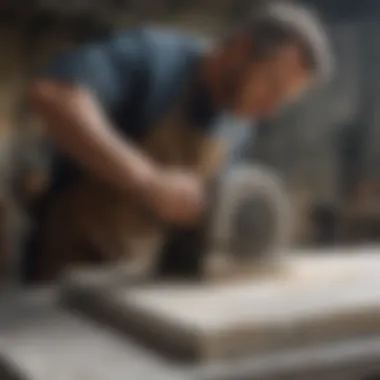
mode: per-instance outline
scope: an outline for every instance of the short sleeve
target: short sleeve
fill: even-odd
[[[62,55],[58,57],[42,72],[42,76],[57,80],[67,84],[79,86],[87,89],[93,93],[106,110],[112,111],[124,104],[131,88],[135,72],[141,63],[142,57],[140,45],[137,36],[131,35],[115,37],[107,41],[88,45]]]

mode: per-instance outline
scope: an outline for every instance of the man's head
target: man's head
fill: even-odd
[[[262,117],[269,116],[285,104],[296,98],[313,83],[319,83],[329,79],[332,69],[332,56],[329,48],[328,39],[316,15],[302,6],[282,1],[268,1],[263,6],[254,10],[247,22],[242,24],[221,46],[220,50],[215,53],[218,68],[214,69],[219,73],[218,90],[224,104],[230,108],[238,115],[244,117]]]

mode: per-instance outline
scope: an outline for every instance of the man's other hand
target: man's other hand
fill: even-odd
[[[159,217],[166,222],[186,226],[191,226],[199,221],[205,208],[205,190],[204,185],[200,178],[193,174],[175,170],[160,170],[154,176],[153,180],[146,189],[145,198],[148,204]]]

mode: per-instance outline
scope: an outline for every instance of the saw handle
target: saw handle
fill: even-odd
[[[159,255],[157,274],[160,277],[177,277],[183,279],[188,279],[192,280],[199,279],[202,275],[202,271],[204,259],[209,249],[209,233],[208,235],[209,226],[213,216],[213,207],[215,196],[215,183],[207,185],[207,208],[201,221],[195,227],[185,227],[169,226],[168,233]]]

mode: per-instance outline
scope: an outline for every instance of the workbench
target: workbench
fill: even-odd
[[[287,379],[298,380],[366,380],[368,376],[380,376],[380,335],[339,340],[310,347],[276,350],[269,353],[252,355],[248,358],[199,363],[182,362],[160,355],[154,350],[141,345],[134,339],[92,320],[86,318],[81,314],[62,306],[56,289],[38,289],[27,291],[19,289],[6,291],[0,297],[0,380],[125,380],[144,380],[149,379],[162,380],[283,380]]]

